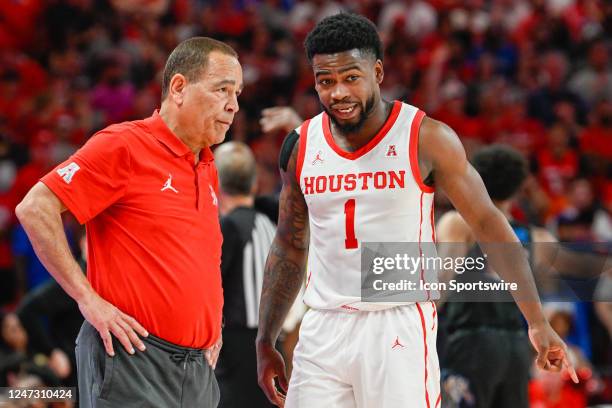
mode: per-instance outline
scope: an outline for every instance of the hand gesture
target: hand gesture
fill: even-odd
[[[575,369],[569,359],[568,350],[566,345],[552,328],[549,323],[546,321],[540,324],[529,327],[529,337],[533,346],[537,352],[536,364],[539,368],[547,371],[558,372],[564,368],[567,369],[572,379],[575,383],[579,382]]]

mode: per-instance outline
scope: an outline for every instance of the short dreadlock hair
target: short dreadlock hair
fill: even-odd
[[[475,154],[472,159],[472,164],[480,175],[491,198],[497,201],[503,201],[512,197],[519,189],[522,185],[528,174],[528,165],[527,161],[521,153],[508,145],[496,144],[482,149]]]
[[[383,61],[383,51],[382,44],[375,25],[369,20],[363,16],[351,13],[340,13],[325,18],[319,22],[307,36],[304,43],[308,59],[311,63],[315,54],[332,54],[356,49],[369,54],[379,60]]]

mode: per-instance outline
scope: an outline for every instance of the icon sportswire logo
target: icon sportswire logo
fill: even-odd
[[[66,166],[61,168],[56,171],[61,178],[62,176],[62,178],[66,184],[70,184],[75,174],[80,168],[78,164],[74,162],[72,162]]]
[[[176,193],[178,193],[178,189],[177,191],[172,185],[172,176],[170,173],[168,178],[161,189],[162,192],[168,190],[170,190]]]

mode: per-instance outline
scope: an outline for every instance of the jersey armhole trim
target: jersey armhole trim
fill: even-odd
[[[300,128],[300,135],[298,149],[298,155],[296,165],[296,179],[299,186],[300,181],[302,169],[306,151],[306,145],[307,141],[308,129],[311,119],[309,119],[304,122]]]
[[[409,158],[412,175],[422,192],[427,193],[434,193],[435,188],[427,185],[424,183],[420,173],[418,157],[419,136],[420,128],[423,118],[425,117],[425,113],[421,110],[417,110],[413,119],[410,130],[409,151]]]

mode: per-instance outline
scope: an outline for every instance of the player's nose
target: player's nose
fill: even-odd
[[[342,84],[338,83],[332,88],[331,92],[330,96],[331,96],[333,102],[336,103],[346,99],[349,95],[348,88]]]

